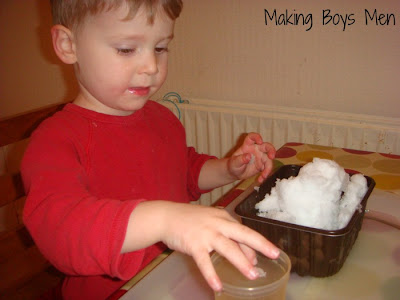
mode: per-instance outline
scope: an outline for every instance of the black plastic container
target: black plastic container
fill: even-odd
[[[295,165],[285,165],[280,168],[265,181],[260,187],[259,191],[254,191],[235,208],[235,212],[241,217],[243,224],[259,232],[289,255],[292,265],[292,271],[302,276],[308,275],[316,277],[325,277],[333,275],[341,269],[357,238],[361,228],[367,201],[375,185],[375,181],[366,175],[368,189],[361,203],[362,209],[356,211],[346,227],[342,229],[330,231],[307,227],[257,216],[257,211],[255,208],[255,204],[264,199],[265,195],[275,186],[276,180],[298,175],[301,166]]]

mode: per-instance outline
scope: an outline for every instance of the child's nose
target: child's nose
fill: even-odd
[[[154,74],[158,72],[157,58],[155,54],[156,53],[145,53],[142,57],[141,66],[140,64],[139,72],[141,73]]]

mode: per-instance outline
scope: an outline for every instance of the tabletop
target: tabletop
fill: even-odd
[[[276,169],[283,165],[292,164],[302,165],[312,161],[314,157],[332,159],[348,171],[353,172],[358,172],[371,177],[375,180],[376,186],[367,203],[367,209],[377,211],[384,220],[389,220],[388,224],[371,219],[365,214],[361,231],[348,257],[340,271],[335,275],[324,278],[317,278],[309,276],[302,277],[292,272],[287,289],[287,299],[381,299],[386,300],[397,299],[400,294],[400,232],[398,227],[387,225],[400,220],[400,155],[386,154],[333,147],[320,146],[298,143],[287,143],[277,151],[274,167]],[[213,293],[204,281],[191,258],[177,252],[165,252],[118,291],[112,298],[124,300],[135,299],[186,299],[189,292],[192,299],[213,299]],[[253,191],[256,185],[255,177],[244,181],[222,199],[216,203],[217,206],[224,207],[233,215],[238,218],[234,213],[234,208],[249,194]]]

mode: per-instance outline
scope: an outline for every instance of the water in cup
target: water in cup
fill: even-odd
[[[275,260],[270,259],[260,254],[257,254],[258,263],[256,267],[259,269],[260,277],[254,280],[249,280],[236,269],[228,260],[216,253],[211,257],[217,273],[221,280],[223,285],[223,291],[221,292],[215,293],[215,300],[243,300],[247,299],[264,300],[285,300],[286,286],[289,279],[291,264],[289,258],[282,250],[279,258]]]

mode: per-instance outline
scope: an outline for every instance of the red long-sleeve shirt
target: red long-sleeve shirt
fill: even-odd
[[[151,200],[168,200],[185,203],[197,199],[203,191],[199,190],[197,182],[200,170],[204,163],[210,156],[198,154],[193,148],[186,146],[185,131],[178,119],[166,108],[152,101],[148,102],[142,109],[129,116],[111,116],[88,110],[69,103],[64,109],[42,123],[32,136],[21,166],[21,171],[28,196],[24,210],[24,221],[39,248],[47,259],[57,268],[68,275],[63,285],[63,295],[65,299],[104,299],[122,285],[166,248],[160,243],[141,250],[125,254],[120,254],[126,231],[129,216],[139,202]]]

